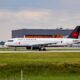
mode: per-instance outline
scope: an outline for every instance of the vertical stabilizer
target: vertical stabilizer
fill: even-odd
[[[80,26],[77,26],[71,33],[68,37],[69,38],[73,38],[77,39],[79,37],[80,27]]]

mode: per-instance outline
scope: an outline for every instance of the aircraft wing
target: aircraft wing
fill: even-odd
[[[51,45],[56,45],[57,43],[58,42],[54,43],[48,43],[36,44],[31,45],[34,46],[40,46],[47,47]]]

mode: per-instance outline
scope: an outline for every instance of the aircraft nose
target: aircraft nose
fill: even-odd
[[[8,42],[5,42],[5,46],[8,46]]]

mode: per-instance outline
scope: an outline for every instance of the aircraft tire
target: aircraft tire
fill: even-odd
[[[40,49],[39,47],[39,51],[42,51],[41,47]]]
[[[46,51],[46,48],[39,48],[39,51]]]
[[[43,48],[43,51],[46,51],[46,48]]]
[[[32,48],[29,46],[25,48],[28,50],[30,50]]]

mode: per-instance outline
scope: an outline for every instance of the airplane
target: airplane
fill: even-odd
[[[72,46],[72,44],[75,44],[80,42],[79,35],[80,30],[80,26],[76,26],[76,27],[67,38],[14,38],[10,39],[6,42],[5,43],[6,46],[11,47],[15,47],[15,51],[16,49],[16,47],[26,47],[26,49],[31,49],[32,50],[36,49],[40,51],[45,51],[46,49],[46,47],[53,46],[53,47],[60,46]]]

